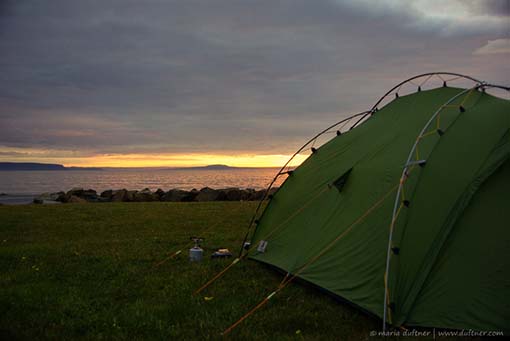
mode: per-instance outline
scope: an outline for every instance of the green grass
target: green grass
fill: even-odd
[[[221,339],[220,333],[277,287],[283,276],[264,265],[248,260],[237,264],[228,273],[199,296],[191,295],[194,290],[232,261],[212,260],[208,256],[214,248],[225,247],[237,252],[256,204],[252,202],[211,202],[207,203],[124,203],[61,205],[0,206],[0,339]],[[276,339],[280,340],[367,339],[370,331],[380,328],[379,321],[306,285],[293,283],[231,333],[231,339]],[[206,257],[201,264],[189,264],[186,251],[190,246],[189,237],[197,234],[206,238],[204,244]],[[154,269],[154,264],[180,249],[184,250],[180,256]],[[206,302],[205,296],[214,298]]]

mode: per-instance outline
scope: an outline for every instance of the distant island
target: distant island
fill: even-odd
[[[192,170],[197,169],[219,170],[226,170],[238,168],[239,167],[232,167],[227,165],[219,164],[216,164],[212,165],[203,166],[193,167],[184,167],[180,169],[188,169]]]
[[[36,171],[47,170],[58,171],[89,170],[102,170],[102,168],[90,167],[66,167],[60,164],[31,163],[4,162],[0,162],[0,171]]]

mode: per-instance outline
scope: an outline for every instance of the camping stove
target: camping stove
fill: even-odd
[[[192,262],[199,262],[202,260],[203,256],[203,250],[200,246],[200,244],[204,239],[200,237],[190,237],[190,239],[194,241],[195,245],[191,248],[189,250],[189,260]]]

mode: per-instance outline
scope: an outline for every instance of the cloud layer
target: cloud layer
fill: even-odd
[[[427,71],[442,70],[464,73],[494,82],[509,83],[510,69],[504,55],[510,35],[508,1],[417,1],[408,6],[408,1],[356,1],[322,0],[313,1],[267,0],[249,1],[203,0],[169,1],[102,0],[84,1],[55,0],[49,3],[34,1],[5,1],[0,9],[0,147],[73,151],[85,155],[109,153],[240,153],[283,154],[291,152],[306,138],[325,126],[349,114],[367,109],[387,88],[403,78]]]

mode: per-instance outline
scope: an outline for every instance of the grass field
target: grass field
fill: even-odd
[[[210,202],[206,203],[114,203],[103,204],[0,206],[0,339],[221,339],[220,333],[277,287],[283,276],[261,264],[248,260],[239,263],[221,279],[198,296],[191,295],[194,290],[232,261],[228,260],[213,260],[208,257],[214,248],[226,247],[237,252],[256,202]],[[379,321],[306,285],[293,283],[228,335],[233,339],[322,339],[368,339],[370,331],[381,328]],[[201,264],[190,264],[187,258],[191,234],[206,237],[204,244],[206,257]],[[184,251],[181,255],[158,266],[153,266],[180,248]]]

